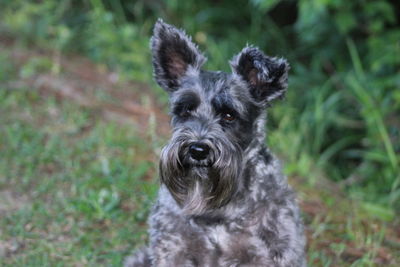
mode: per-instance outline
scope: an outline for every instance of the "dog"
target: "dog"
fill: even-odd
[[[152,61],[156,81],[170,96],[172,136],[170,141],[161,152],[159,168],[161,183],[157,200],[150,214],[149,247],[141,249],[125,260],[125,267],[152,266],[253,266],[306,267],[305,244],[303,225],[295,195],[281,171],[280,163],[265,145],[266,108],[270,106],[272,101],[283,97],[287,88],[289,65],[285,59],[267,56],[256,47],[247,46],[229,62],[233,73],[206,71],[201,68],[207,59],[186,33],[158,19],[154,27],[154,33],[151,39]]]

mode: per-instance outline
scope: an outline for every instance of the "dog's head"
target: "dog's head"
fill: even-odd
[[[160,166],[161,181],[169,190],[174,198],[188,214],[200,214],[220,207],[227,203],[242,186],[243,163],[248,155],[264,142],[265,107],[274,99],[284,95],[287,85],[287,74],[289,67],[285,60],[266,56],[255,47],[246,47],[231,60],[232,73],[203,71],[201,68],[206,59],[187,35],[174,27],[158,20],[155,26],[151,44],[153,58],[154,76],[157,83],[169,93],[172,112],[172,122],[173,134],[170,142],[162,151]]]

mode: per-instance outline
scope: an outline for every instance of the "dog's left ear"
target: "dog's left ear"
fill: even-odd
[[[180,79],[187,74],[187,72],[191,70],[196,72],[200,70],[206,59],[193,42],[192,42],[190,37],[186,35],[184,31],[178,29],[173,26],[163,22],[161,19],[158,19],[154,27],[154,33],[151,39],[152,59],[155,79],[160,86],[170,93],[178,89],[180,84]]]
[[[230,62],[233,72],[241,77],[241,79],[245,81],[249,88],[251,95],[256,102],[266,104],[275,99],[283,96],[287,88],[287,81],[289,65],[285,59],[266,56],[262,51],[254,47],[245,47],[240,53],[233,58]]]

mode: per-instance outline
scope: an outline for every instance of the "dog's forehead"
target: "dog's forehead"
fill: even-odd
[[[218,95],[222,93],[224,94],[229,93],[232,86],[234,82],[231,74],[220,71],[203,71],[203,70],[195,75],[191,75],[187,77],[182,82],[182,87],[183,91],[188,90],[194,92],[200,96],[203,101],[206,100],[210,101]]]
[[[222,90],[230,86],[231,80],[231,74],[230,74],[220,71],[215,72],[211,71],[201,71],[198,77],[199,77],[199,81],[201,86],[204,91],[209,93],[211,95],[219,93]]]

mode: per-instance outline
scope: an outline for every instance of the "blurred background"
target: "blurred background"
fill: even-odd
[[[120,266],[123,258],[134,249],[147,242],[146,219],[158,187],[157,169],[158,155],[169,136],[167,95],[153,82],[149,41],[154,23],[158,17],[185,30],[209,57],[206,69],[230,71],[228,61],[247,44],[255,44],[268,54],[287,58],[291,65],[288,94],[285,101],[277,101],[269,111],[268,142],[272,149],[285,162],[285,172],[298,192],[308,235],[308,255],[310,266],[400,266],[400,1],[338,0],[208,0],[202,1],[164,0],[44,0],[40,1],[0,0],[0,266]]]

